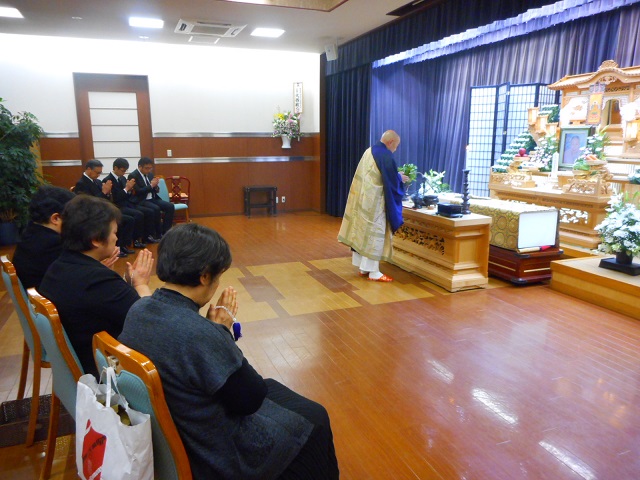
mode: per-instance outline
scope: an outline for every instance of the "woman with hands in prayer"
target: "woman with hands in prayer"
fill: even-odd
[[[92,345],[93,334],[105,330],[115,337],[119,335],[130,307],[142,297],[150,295],[149,281],[153,268],[154,260],[151,251],[141,250],[133,264],[127,262],[127,281],[103,263],[114,259],[117,227],[120,211],[108,201],[87,195],[79,195],[67,203],[62,213],[62,226],[61,233],[63,250],[59,257],[51,264],[41,282],[38,291],[56,306],[63,326],[85,373],[98,374],[93,356]]]
[[[198,311],[210,302],[220,284],[221,275],[231,266],[231,254],[227,243],[215,230],[192,223],[177,226],[168,231],[159,244],[157,274],[165,284],[151,295],[135,303],[129,311],[119,340],[127,346],[149,357],[159,372],[168,406],[186,450],[194,478],[217,478],[251,480],[288,479],[338,479],[339,473],[328,414],[320,404],[299,395],[273,379],[263,379],[250,365],[237,345],[231,332],[238,311],[237,292],[232,286],[225,288],[216,303],[207,310],[205,318]]]

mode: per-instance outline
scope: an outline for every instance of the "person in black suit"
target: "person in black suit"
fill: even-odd
[[[104,183],[100,182],[99,178],[102,173],[103,165],[98,159],[92,159],[87,162],[85,166],[85,171],[80,179],[76,184],[74,190],[76,194],[85,194],[112,201],[112,183],[109,181]],[[120,247],[120,256],[125,257],[129,254],[136,253],[127,247],[132,244],[135,225],[135,218],[123,213],[119,220],[119,229],[118,244]]]
[[[138,162],[138,168],[129,175],[128,179],[135,179],[134,194],[131,200],[138,205],[154,209],[157,213],[161,211],[164,214],[161,226],[158,222],[156,233],[159,238],[172,227],[175,208],[173,204],[162,200],[158,195],[159,188],[158,186],[159,178],[155,178],[151,172],[153,168],[153,161],[147,157],[142,157]]]
[[[135,218],[134,240],[134,248],[146,248],[145,240],[156,244],[158,240],[154,238],[155,228],[155,211],[141,205],[137,205],[130,201],[131,196],[133,193],[134,179],[127,180],[125,176],[126,171],[129,167],[128,161],[123,158],[117,158],[113,164],[113,171],[102,180],[103,184],[110,181],[112,183],[111,192],[111,198],[113,203],[120,209],[123,214],[131,216]]]
[[[42,279],[50,264],[58,258],[62,250],[62,244],[60,235],[62,224],[61,214],[66,204],[75,197],[74,193],[66,189],[49,185],[42,185],[32,197],[29,206],[30,222],[23,233],[14,253],[12,261],[19,279],[25,289],[39,286]]]
[[[127,282],[116,272],[104,266],[101,262],[110,256],[115,247],[117,226],[121,213],[114,205],[103,199],[87,195],[79,195],[67,203],[62,215],[62,238],[63,250],[59,257],[50,266],[37,290],[57,307],[61,322],[85,373],[97,374],[92,348],[93,334],[105,330],[115,337],[120,334],[128,310],[140,297],[150,295],[149,281],[153,265],[152,253],[145,249],[139,252],[133,265],[127,262]]]

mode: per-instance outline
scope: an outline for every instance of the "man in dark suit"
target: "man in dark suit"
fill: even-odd
[[[157,212],[161,211],[164,214],[162,224],[156,224],[156,233],[159,238],[172,227],[175,208],[173,204],[162,200],[158,195],[159,188],[158,186],[159,178],[154,178],[152,173],[153,165],[153,161],[147,157],[142,157],[138,163],[138,168],[129,175],[128,179],[135,179],[134,194],[131,199],[135,204],[154,209]]]
[[[111,191],[112,187],[112,182],[108,182],[102,183],[99,178],[102,173],[103,165],[98,159],[91,159],[85,165],[85,171],[80,179],[76,184],[74,191],[77,194],[85,194],[111,201],[112,197]],[[135,225],[135,221],[134,217],[123,214],[118,225],[118,245],[120,248],[120,257],[125,257],[129,254],[135,253],[134,250],[127,248],[133,241],[133,236]]]
[[[123,214],[135,217],[134,242],[134,248],[146,248],[145,240],[151,243],[158,243],[154,237],[155,231],[155,211],[144,206],[135,204],[130,200],[133,193],[134,179],[127,181],[125,174],[130,165],[125,158],[117,158],[113,164],[113,171],[102,180],[103,184],[110,181],[112,184],[111,193],[112,201],[120,210]]]

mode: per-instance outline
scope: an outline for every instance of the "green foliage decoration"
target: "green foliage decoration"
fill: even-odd
[[[32,195],[43,181],[37,167],[36,157],[31,148],[39,139],[43,135],[43,131],[34,115],[27,112],[20,112],[14,115],[2,104],[4,99],[0,98],[0,222],[10,222],[14,221],[20,226],[26,225],[28,218],[28,208]]]

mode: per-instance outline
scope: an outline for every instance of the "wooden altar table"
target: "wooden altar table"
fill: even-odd
[[[393,241],[393,250],[392,263],[408,271],[416,274],[452,292],[469,289],[486,287],[488,283],[488,261],[491,218],[483,215],[471,214],[458,218],[449,218],[437,215],[433,210],[403,208],[404,225],[396,232]]]

